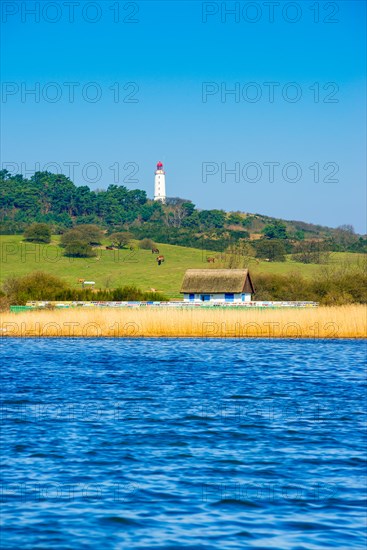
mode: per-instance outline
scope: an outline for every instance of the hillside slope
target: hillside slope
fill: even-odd
[[[0,283],[12,275],[21,275],[40,270],[62,277],[75,288],[80,288],[79,279],[95,281],[97,288],[113,288],[126,285],[135,285],[145,291],[153,288],[171,297],[179,298],[182,279],[186,268],[212,268],[225,267],[225,256],[218,255],[215,265],[207,263],[208,251],[165,244],[158,245],[161,254],[165,255],[165,261],[161,266],[157,266],[156,257],[150,250],[106,250],[107,238],[103,246],[98,248],[97,258],[68,258],[63,255],[63,251],[58,245],[60,237],[54,236],[50,245],[43,245],[24,242],[21,236],[2,235],[0,239],[2,267],[0,275]],[[286,262],[269,262],[256,260],[250,261],[248,266],[253,273],[272,273],[281,274],[298,272],[307,277],[311,277],[326,266],[296,263],[288,257]],[[330,263],[336,265],[362,262],[364,255],[347,253],[333,253],[330,258]]]

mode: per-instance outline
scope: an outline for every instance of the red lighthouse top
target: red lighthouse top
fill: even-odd
[[[157,170],[161,170],[163,169],[163,165],[161,161],[160,160],[157,164]]]

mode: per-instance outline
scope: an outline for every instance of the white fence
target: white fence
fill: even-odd
[[[106,308],[122,308],[126,307],[130,308],[145,307],[165,307],[188,308],[244,308],[248,309],[255,308],[301,308],[318,307],[318,302],[304,301],[257,301],[238,303],[231,302],[218,304],[203,302],[172,301],[168,302],[151,301],[147,302],[133,301],[75,301],[71,302],[31,301],[25,304],[30,307],[39,308],[48,308],[52,307],[61,308],[96,307]]]

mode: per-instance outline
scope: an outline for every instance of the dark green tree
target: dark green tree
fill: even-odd
[[[227,224],[230,225],[243,225],[243,217],[240,215],[236,213],[232,213],[228,216],[227,220]]]
[[[190,201],[187,201],[182,203],[182,207],[184,208],[186,212],[186,216],[190,216],[194,213],[195,209],[195,205]]]
[[[285,223],[282,222],[278,220],[273,221],[275,222],[269,224],[265,226],[262,232],[266,238],[271,239],[287,239],[288,237]]]
[[[250,216],[248,216],[242,220],[242,225],[246,228],[250,228],[252,224],[253,220]]]
[[[201,224],[204,229],[223,228],[226,220],[226,215],[224,211],[220,210],[204,210],[199,213],[199,219]]]

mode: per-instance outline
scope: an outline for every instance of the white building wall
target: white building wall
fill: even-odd
[[[155,175],[154,197],[154,200],[159,200],[165,203],[166,197],[165,173],[163,170],[156,170]]]
[[[235,293],[234,298],[232,303],[237,303],[250,302],[251,300],[251,293]],[[218,293],[214,294],[210,294],[210,303],[231,303],[230,301],[225,301],[225,293]],[[202,302],[201,298],[202,294],[194,294],[194,300],[192,301],[198,302]],[[184,301],[190,301],[190,294],[184,292]]]

